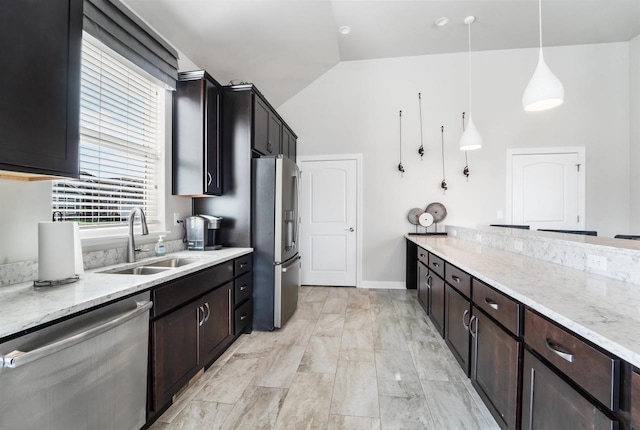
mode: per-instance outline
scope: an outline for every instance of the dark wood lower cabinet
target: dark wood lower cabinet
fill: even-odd
[[[205,365],[217,356],[228,344],[232,339],[234,334],[233,329],[233,281],[228,283],[214,290],[203,297],[202,301],[205,312],[204,316],[204,320],[200,328],[200,364]]]
[[[466,375],[469,376],[469,368],[470,338],[468,326],[471,316],[470,301],[456,290],[449,285],[445,285],[445,290],[446,294],[445,303],[446,310],[445,311],[445,341]]]
[[[577,429],[610,430],[618,429],[618,423],[607,416],[529,351],[525,350],[524,354],[523,377],[522,410],[522,429],[557,430]]]
[[[631,430],[640,430],[640,375],[634,371],[631,376],[631,394],[630,392],[631,400],[631,407],[630,405],[631,413]]]
[[[429,270],[427,266],[420,262],[417,262],[417,278],[416,282],[417,286],[417,295],[418,301],[428,315],[429,303],[430,284],[431,280],[429,278]]]
[[[200,302],[187,305],[167,315],[152,322],[151,330],[152,336],[152,384],[153,394],[152,399],[153,409],[157,410],[170,401],[172,396],[197,373],[200,367],[199,362],[198,340],[199,334],[198,327]]]
[[[472,339],[471,352],[471,368],[470,377],[473,385],[502,429],[516,429],[518,421],[518,409],[519,401],[518,397],[519,366],[521,358],[522,344],[494,322],[475,306],[472,311],[473,321],[470,327]]]
[[[437,275],[430,269],[430,274],[431,284],[429,300],[429,313],[430,318],[440,335],[444,337],[445,319],[445,281]]]

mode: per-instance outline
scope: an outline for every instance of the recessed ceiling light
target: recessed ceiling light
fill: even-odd
[[[446,17],[439,17],[435,22],[436,26],[437,26],[441,27],[446,25],[449,21],[450,20]]]
[[[351,30],[351,27],[346,25],[339,27],[339,32],[344,35],[350,34]]]

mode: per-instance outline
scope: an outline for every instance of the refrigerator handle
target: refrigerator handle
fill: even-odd
[[[295,199],[295,225],[293,235],[293,247],[295,247],[298,240],[299,230],[299,174],[297,170],[294,177]]]

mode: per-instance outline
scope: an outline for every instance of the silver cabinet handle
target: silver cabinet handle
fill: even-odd
[[[249,314],[247,313],[249,312],[245,312],[240,318],[241,322],[242,321],[247,318]]]
[[[205,320],[204,315],[205,313],[204,308],[203,306],[199,306],[198,309],[198,324],[200,328],[204,323]],[[202,319],[200,319],[200,315],[202,314]]]
[[[0,356],[0,366],[6,368],[15,368],[54,354],[64,349],[71,347],[96,336],[106,332],[124,323],[149,310],[154,304],[150,301],[146,301],[137,304],[136,309],[127,312],[119,315],[105,323],[82,332],[30,351],[25,352],[15,350],[4,356]]]
[[[243,291],[247,289],[248,287],[248,285],[244,285],[240,287],[240,291]]]
[[[546,347],[551,351],[560,357],[567,361],[571,363],[573,362],[573,354],[572,354],[559,350],[553,341],[547,338],[545,341]]]
[[[212,181],[212,176],[209,171],[208,173],[207,171],[207,177],[208,179],[207,186],[211,185]]]
[[[491,299],[487,297],[484,300],[487,305],[488,305],[495,310],[498,310],[499,308],[499,307],[498,303]]]
[[[205,308],[207,312],[203,322],[207,322],[210,316],[210,308],[208,303],[207,301],[204,305]]]
[[[451,276],[451,277],[456,283],[460,283],[461,279],[458,277],[454,275]]]
[[[432,262],[432,265],[437,268],[440,267],[439,263],[435,262]]]
[[[247,266],[249,264],[247,263],[240,263],[240,269],[241,269]]]
[[[427,280],[426,282],[429,287],[433,286],[432,285],[432,277],[429,275],[427,275]]]
[[[478,320],[476,316],[472,316],[469,323],[469,331],[473,338],[474,337],[475,338],[477,336],[478,332]],[[476,322],[475,329],[473,327],[474,320]]]
[[[469,325],[466,321],[466,318],[469,314],[470,316],[469,310],[464,310],[462,318],[462,322],[465,329],[466,330],[468,331],[469,329]]]

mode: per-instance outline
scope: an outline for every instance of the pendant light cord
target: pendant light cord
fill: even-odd
[[[402,161],[402,112],[400,109],[399,114],[399,152],[400,164]]]
[[[542,15],[541,2],[543,0],[539,0],[539,39],[540,49],[542,49],[542,28],[541,21],[542,23],[541,13]]]
[[[420,128],[420,141],[421,143],[420,148],[421,156],[422,158],[423,148],[423,132],[422,113],[421,93],[418,93],[419,105]]]
[[[445,162],[444,143],[444,127],[442,124],[441,129],[441,139],[442,157],[442,161],[443,177],[443,181],[446,179],[445,174]]]
[[[470,116],[472,111],[471,106],[472,97],[471,76],[471,26],[472,22],[471,21],[468,25],[468,77],[469,99],[469,108]]]

